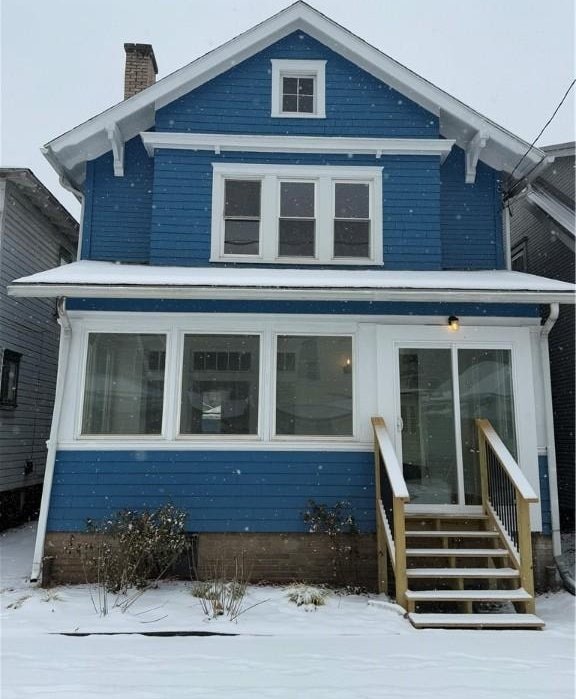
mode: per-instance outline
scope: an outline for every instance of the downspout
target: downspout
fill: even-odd
[[[37,582],[41,575],[45,541],[55,462],[62,407],[66,371],[71,343],[72,329],[65,305],[65,298],[61,297],[57,299],[58,322],[60,326],[60,337],[57,378],[54,402],[54,408],[49,438],[47,442],[47,454],[43,488],[30,581]]]
[[[560,573],[563,583],[567,590],[574,594],[574,581],[569,572],[568,567],[562,557],[562,549],[560,529],[559,504],[555,442],[553,415],[553,411],[549,349],[548,337],[559,316],[559,303],[551,303],[549,315],[542,327],[540,335],[540,352],[542,367],[544,398],[544,410],[546,429],[546,439],[552,530],[552,547],[554,559]]]
[[[511,242],[510,219],[510,211],[509,207],[510,203],[507,201],[504,205],[502,214],[503,216],[503,231],[504,245],[505,267],[508,271],[512,269],[511,260]]]

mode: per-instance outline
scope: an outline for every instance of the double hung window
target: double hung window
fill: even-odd
[[[17,400],[18,384],[21,354],[4,348],[4,352],[0,351],[1,362],[0,367],[0,407],[4,408],[15,409],[17,406]]]
[[[381,168],[361,167],[316,167],[231,164],[214,164],[212,223],[212,260],[270,263],[329,264],[378,264],[382,262],[382,185]]]

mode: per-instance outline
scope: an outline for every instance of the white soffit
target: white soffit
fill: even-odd
[[[345,270],[324,269],[321,274],[311,269],[216,267],[153,267],[145,265],[126,265],[109,262],[80,261],[16,280],[8,289],[12,296],[49,297],[59,296],[76,297],[147,298],[243,299],[370,300],[429,301],[508,303],[574,303],[575,285],[528,274],[503,270],[467,272],[423,271]]]
[[[143,91],[103,112],[50,142],[44,147],[43,152],[69,186],[77,187],[84,178],[85,162],[111,150],[110,129],[115,127],[125,141],[154,126],[155,111],[221,74],[289,34],[298,30],[305,32],[431,112],[439,116],[441,134],[465,149],[479,133],[485,135],[487,140],[479,155],[480,159],[496,169],[511,172],[530,145],[361,39],[305,3],[300,1],[164,78]],[[546,155],[534,147],[525,158],[517,174],[520,178]]]

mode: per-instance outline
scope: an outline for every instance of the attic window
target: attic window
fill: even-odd
[[[289,60],[281,60],[273,59],[272,64],[272,117],[297,118],[325,118],[325,61]]]

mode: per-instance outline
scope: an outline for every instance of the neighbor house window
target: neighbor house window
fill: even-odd
[[[216,261],[273,262],[286,263],[292,261],[306,264],[382,264],[382,169],[377,167],[349,167],[215,163],[213,169],[212,240],[211,260]]]
[[[5,408],[13,409],[17,407],[17,398],[19,370],[21,355],[22,354],[6,349],[1,353],[2,359],[0,377],[0,407]]]
[[[351,436],[353,432],[353,382],[352,361],[352,337],[330,336],[285,336],[277,337],[276,406],[276,436]]]
[[[325,118],[325,61],[317,60],[296,60],[272,59],[272,77],[271,116],[276,117],[309,118]]]
[[[180,429],[181,435],[256,435],[258,431],[260,338],[256,335],[186,335],[184,341]]]
[[[526,272],[528,271],[528,247],[527,240],[523,240],[512,248],[511,255],[511,267],[513,271]]]
[[[82,433],[90,435],[159,435],[162,431],[166,344],[166,335],[154,334],[91,333],[88,338],[88,348],[82,424]]]

